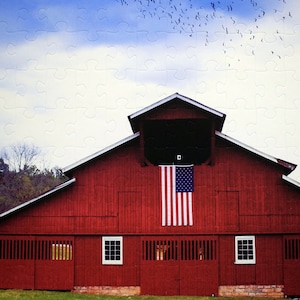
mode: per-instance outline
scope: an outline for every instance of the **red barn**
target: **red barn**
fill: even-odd
[[[64,169],[65,174],[70,178],[67,182],[40,196],[0,215],[0,288],[42,289],[129,295],[139,294],[172,295],[238,295],[282,297],[286,295],[300,295],[300,202],[299,183],[289,178],[288,174],[295,169],[295,165],[260,152],[222,133],[225,114],[176,93],[129,116],[133,134],[117,143],[82,160]]]

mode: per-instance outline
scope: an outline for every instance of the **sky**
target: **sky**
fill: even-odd
[[[111,0],[107,1],[18,0],[1,0],[0,17],[0,149],[19,142],[33,143],[42,149],[48,167],[65,167],[132,134],[127,116],[176,92],[226,114],[226,120],[222,132],[248,145],[275,157],[300,165],[300,98],[299,94],[300,70],[300,5],[298,0],[256,0],[199,1],[189,0],[147,1]],[[296,170],[289,176],[300,181],[300,170]]]

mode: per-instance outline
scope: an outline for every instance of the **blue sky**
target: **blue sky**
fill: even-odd
[[[180,32],[180,26],[174,24],[180,15],[181,23],[185,23],[184,29],[189,32],[191,27],[186,24],[193,23],[196,31],[202,22],[203,31],[210,28],[203,23],[213,24],[212,15],[215,14],[215,19],[228,15],[237,21],[242,20],[246,22],[252,22],[254,18],[258,18],[266,14],[270,14],[275,10],[281,11],[285,6],[282,0],[262,1],[241,0],[237,1],[215,1],[213,6],[211,1],[196,1],[188,0],[184,1],[174,0],[169,5],[169,1],[142,1],[142,5],[137,1],[129,1],[130,5],[122,4],[122,0],[100,1],[77,1],[41,0],[37,1],[5,0],[1,2],[1,15],[2,34],[1,42],[5,43],[10,42],[15,43],[20,42],[24,39],[34,40],[40,35],[50,32],[56,32],[65,31],[71,33],[76,33],[76,38],[82,43],[96,42],[101,43],[109,42],[116,43],[123,43],[137,41],[136,37],[148,32],[166,31],[172,33]],[[117,32],[124,29],[128,35],[115,38],[113,34]],[[195,19],[198,14],[202,19]],[[204,20],[208,16],[209,21]],[[222,22],[225,26],[227,21]]]
[[[216,5],[212,6],[210,1],[171,1],[156,1],[155,5],[146,1],[128,1],[131,5],[122,5],[121,0],[99,1],[34,1],[9,0],[1,2],[0,19],[0,127],[1,133],[0,148],[19,141],[31,142],[42,148],[49,165],[66,166],[131,134],[127,116],[143,107],[176,92],[183,94],[227,114],[223,132],[266,153],[300,164],[300,147],[299,122],[300,103],[298,95],[300,64],[299,2],[295,0],[254,1],[250,0],[229,1],[214,1]]]

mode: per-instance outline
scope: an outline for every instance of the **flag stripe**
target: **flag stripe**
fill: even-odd
[[[176,183],[176,169],[173,167],[171,167],[172,175],[172,186],[171,191],[172,189],[172,201],[173,215],[172,213],[173,221],[173,226],[176,226],[177,224],[177,220],[176,215],[177,217],[176,208],[176,200],[177,200],[175,187]]]
[[[172,190],[171,183],[171,168],[169,167],[166,168],[167,174],[167,225],[170,226],[171,224],[171,195]]]
[[[165,168],[161,168],[161,184],[162,200],[162,226],[166,226],[166,208],[165,201],[166,203],[165,196]]]
[[[182,196],[180,192],[178,195],[178,226],[182,226],[182,199],[181,195]]]
[[[192,226],[193,224],[193,179],[193,171],[189,169],[183,170],[184,169],[178,170],[178,168],[184,168],[181,166],[160,166],[161,171],[161,175],[162,217],[162,226]],[[191,168],[190,166],[185,168]]]
[[[192,227],[193,223],[193,219],[192,208],[192,193],[190,192],[188,192],[188,202],[189,208],[188,206],[189,216],[189,225],[191,225]]]
[[[187,212],[186,199],[186,195],[187,194],[183,193],[183,225],[186,226],[187,224]]]

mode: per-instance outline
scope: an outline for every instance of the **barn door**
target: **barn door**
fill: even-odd
[[[218,267],[216,251],[216,247],[217,243],[216,239],[204,237],[190,237],[188,238],[181,238],[180,243],[180,248],[181,252],[180,259],[180,291],[181,295],[192,295],[211,296],[212,294],[217,295],[218,291]]]
[[[166,238],[158,237],[152,238],[150,237],[142,241],[142,254],[141,277],[141,294],[160,295],[179,295],[180,291],[179,286],[179,266],[178,261],[179,257],[178,248],[178,239],[170,237]]]
[[[300,235],[296,236],[286,236],[284,239],[284,290],[286,295],[291,296],[296,296],[300,295],[300,288],[299,284],[300,272]]]
[[[141,294],[164,295],[199,295],[203,296],[208,295],[217,294],[218,288],[218,268],[216,250],[217,243],[214,238],[200,237],[148,237],[142,240]]]
[[[3,289],[9,288],[30,289],[34,289],[34,250],[34,237],[22,236],[2,236],[0,239],[0,288]]]
[[[41,237],[37,237],[35,243],[35,289],[56,290],[71,290],[74,286],[74,272],[73,251],[74,239],[71,237],[53,237],[49,238]]]

